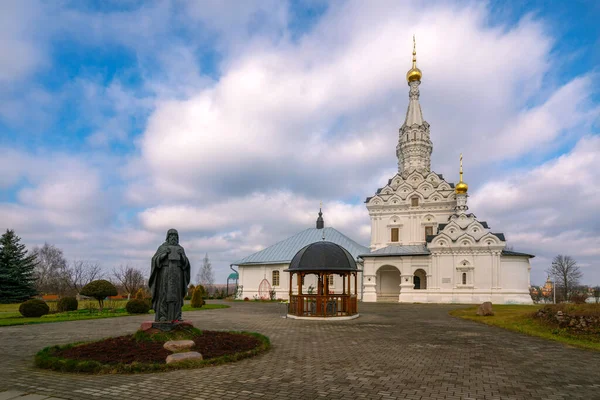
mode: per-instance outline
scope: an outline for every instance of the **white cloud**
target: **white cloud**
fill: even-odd
[[[38,1],[4,1],[0,6],[0,53],[2,57],[0,63],[0,83],[13,83],[28,76],[42,64],[46,63],[46,56],[43,49],[38,43],[35,30],[40,18],[40,9]]]
[[[533,260],[533,277],[539,282],[545,277],[544,272],[549,266],[548,260],[558,254],[569,254],[582,263],[595,266],[585,271],[586,278],[596,283],[600,278],[600,268],[596,265],[600,250],[600,189],[597,184],[600,177],[598,166],[600,159],[600,136],[589,136],[581,139],[570,152],[530,170],[523,170],[511,173],[499,179],[490,181],[476,191],[470,203],[471,208],[478,216],[488,218],[493,222],[492,228],[506,232],[508,241],[518,249],[531,252],[541,257]]]
[[[598,209],[597,190],[579,183],[596,181],[597,138],[586,136],[570,154],[528,171],[506,172],[496,166],[501,162],[511,166],[522,157],[543,159],[585,135],[598,117],[591,74],[554,86],[544,79],[557,61],[550,56],[554,38],[543,22],[526,17],[516,24],[489,26],[490,14],[485,5],[382,1],[365,6],[360,0],[332,4],[311,30],[299,36],[290,32],[288,5],[280,2],[245,2],[234,8],[222,2],[187,3],[183,9],[168,1],[142,5],[132,11],[97,13],[68,10],[56,13],[61,26],[52,28],[53,34],[73,37],[87,47],[121,45],[133,52],[142,82],[136,90],[126,88],[127,71],[120,71],[106,87],[90,77],[71,82],[64,95],[81,94],[81,119],[93,128],[88,144],[104,155],[112,142],[131,143],[130,116],[141,119],[151,112],[143,133],[135,139],[136,153],[100,163],[85,156],[67,160],[47,154],[9,152],[0,162],[12,175],[0,175],[0,187],[11,188],[25,178],[31,184],[19,189],[18,204],[0,204],[0,220],[8,221],[34,244],[48,239],[79,258],[95,258],[109,264],[129,262],[144,266],[169,227],[176,227],[195,263],[208,251],[223,281],[231,262],[314,224],[319,200],[325,201],[325,222],[365,245],[369,239],[368,215],[361,200],[375,192],[395,172],[397,132],[404,118],[408,96],[404,73],[410,66],[411,34],[416,32],[419,65],[424,74],[420,97],[424,115],[432,127],[434,170],[441,173],[455,172],[458,153],[463,151],[472,189],[486,182],[470,201],[474,213],[489,216],[492,227],[505,232],[511,244],[540,255],[534,261],[536,272],[558,246],[591,265],[598,244],[597,219],[588,216]],[[23,102],[0,108],[10,115],[29,115]],[[215,55],[209,72],[201,57],[208,46]],[[572,212],[564,219],[564,192],[577,199],[566,203]],[[186,34],[177,37],[171,29],[175,24]],[[34,58],[22,65],[39,65]],[[120,169],[125,157],[128,167]]]

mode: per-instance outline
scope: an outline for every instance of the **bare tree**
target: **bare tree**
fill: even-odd
[[[122,287],[128,295],[128,299],[131,295],[135,295],[138,290],[146,285],[146,278],[140,270],[135,268],[128,265],[122,265],[117,268],[114,268],[112,273],[114,277]]]
[[[34,271],[36,288],[39,293],[47,294],[51,293],[61,295],[65,293],[66,288],[61,279],[61,271],[67,266],[67,262],[63,254],[62,250],[52,245],[46,243],[41,247],[34,247],[33,252],[36,256],[38,261]]]
[[[213,285],[214,281],[214,274],[212,268],[212,266],[207,253],[206,254],[202,261],[202,265],[198,273],[196,278],[197,282],[203,285],[208,290]]]
[[[103,273],[100,264],[81,260],[73,261],[61,271],[61,282],[67,287],[67,291],[73,294],[78,294],[85,285],[92,281],[103,277]]]
[[[557,255],[553,260],[552,264],[548,271],[547,271],[549,275],[553,276],[559,289],[562,290],[562,296],[565,300],[569,301],[570,291],[577,286],[582,275],[579,267],[574,259],[567,255]]]

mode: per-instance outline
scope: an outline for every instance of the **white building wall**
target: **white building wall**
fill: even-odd
[[[402,280],[400,284],[398,301],[403,302],[479,304],[487,300],[497,304],[532,304],[529,294],[529,273],[530,265],[527,257],[501,257],[499,251],[481,252],[447,253],[428,256],[398,257],[374,257],[366,259],[364,265],[364,291],[363,302],[378,302],[378,296],[391,290],[389,282],[379,282],[382,276],[389,278],[390,274],[377,274],[380,269],[391,270],[387,267],[395,267]],[[415,290],[411,280],[407,282],[405,278],[411,278],[419,268],[427,274],[426,289]],[[505,286],[493,287],[497,264],[501,282],[511,282]],[[467,284],[462,283],[462,272],[467,273]],[[462,264],[466,261],[467,265]]]
[[[247,298],[252,301],[255,297],[260,299],[259,290],[259,286],[263,279],[267,279],[272,288],[276,291],[276,299],[289,300],[289,281],[290,277],[289,272],[284,272],[289,266],[289,264],[269,264],[265,265],[243,265],[238,267],[239,277],[238,285],[242,286],[242,292],[241,299]],[[333,283],[329,288],[331,293],[339,294],[343,293],[343,277],[334,274]],[[304,281],[302,292],[307,295],[311,285],[314,289],[316,294],[317,279],[316,275],[306,275]],[[278,270],[280,274],[280,282],[279,286],[273,286],[272,273],[274,270]],[[297,294],[297,275],[294,275],[292,285],[293,293]],[[358,278],[359,296],[361,292],[361,277],[359,272]],[[351,283],[352,292],[354,292],[354,280]],[[362,265],[357,265],[360,270]]]

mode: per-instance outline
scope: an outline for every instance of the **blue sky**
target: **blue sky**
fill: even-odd
[[[369,241],[368,215],[362,202],[393,175],[396,166],[395,143],[408,101],[404,74],[409,67],[413,32],[417,35],[419,65],[424,73],[420,100],[434,140],[433,169],[456,181],[458,153],[465,153],[465,177],[471,186],[470,210],[504,234],[515,249],[534,253],[532,283],[540,283],[554,254],[572,254],[582,265],[585,283],[600,284],[600,231],[598,173],[600,98],[598,80],[600,53],[600,5],[593,1],[446,2],[376,1],[365,7],[361,1],[187,2],[183,1],[39,2],[32,0],[0,3],[0,229],[13,228],[29,246],[51,243],[63,249],[68,258],[99,261],[107,271],[122,263],[143,267],[171,224],[178,228],[196,266],[207,252],[213,261],[219,282],[226,279],[229,263],[314,224],[319,201],[324,201],[325,222],[365,245]]]

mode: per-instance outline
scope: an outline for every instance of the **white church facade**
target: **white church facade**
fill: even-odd
[[[431,156],[433,145],[430,136],[430,127],[423,117],[419,100],[419,90],[422,74],[416,65],[416,51],[413,50],[413,64],[407,75],[409,90],[409,103],[405,121],[400,129],[396,153],[398,160],[398,171],[387,183],[365,202],[371,221],[371,242],[369,248],[364,247],[332,228],[325,228],[320,211],[316,228],[305,231],[234,263],[238,266],[242,297],[260,297],[260,286],[274,290],[277,298],[287,299],[289,290],[289,279],[284,271],[297,251],[312,241],[329,240],[344,247],[356,258],[362,271],[359,288],[360,300],[367,302],[380,301],[446,303],[480,303],[486,301],[499,304],[515,303],[530,304],[530,254],[506,250],[506,241],[503,234],[493,232],[485,221],[480,221],[467,209],[468,187],[463,180],[461,155],[460,181],[455,186],[431,170]],[[337,280],[333,275],[330,279],[330,292],[335,293]],[[302,291],[306,294],[315,283],[306,281]]]

